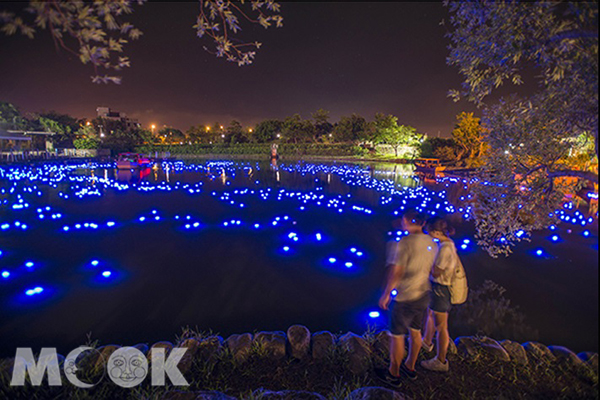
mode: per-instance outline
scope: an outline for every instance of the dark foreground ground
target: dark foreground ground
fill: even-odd
[[[10,379],[6,369],[1,367],[0,398],[7,399],[216,399],[224,400],[232,398],[243,399],[393,399],[400,398],[391,393],[357,397],[350,394],[357,389],[373,386],[387,387],[376,378],[375,368],[386,366],[387,358],[375,335],[367,333],[363,337],[372,350],[365,373],[352,372],[352,352],[338,344],[325,353],[324,357],[317,359],[309,354],[301,360],[289,356],[289,341],[287,357],[274,357],[267,347],[253,342],[246,359],[241,360],[225,345],[215,352],[196,352],[184,374],[190,385],[186,387],[152,387],[148,378],[136,388],[126,389],[117,386],[105,376],[98,385],[90,389],[77,389],[64,379],[62,387],[48,387],[46,381],[42,387],[9,387]],[[469,355],[462,351],[459,343],[458,351],[448,356],[452,371],[446,374],[431,372],[418,368],[418,380],[404,381],[398,388],[386,387],[408,398],[421,399],[598,399],[598,380],[597,357],[595,366],[585,363],[574,363],[563,360],[531,359],[526,366],[513,360],[504,362],[484,352]],[[307,391],[315,394],[292,392],[283,393],[280,391]],[[420,360],[433,355],[421,353]],[[186,338],[185,334],[174,342],[179,343]],[[221,392],[206,394],[205,390]],[[201,337],[193,336],[200,342]]]

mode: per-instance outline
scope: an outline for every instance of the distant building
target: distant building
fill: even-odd
[[[126,128],[130,130],[136,129],[141,127],[141,124],[135,119],[127,117],[125,113],[118,112],[111,109],[107,107],[98,107],[96,111],[97,111],[97,117],[109,120],[123,123]]]
[[[51,151],[53,147],[49,137],[54,135],[54,132],[30,131],[15,130],[11,129],[9,125],[4,123],[0,123],[0,152],[15,151],[30,151],[34,150],[41,151]]]

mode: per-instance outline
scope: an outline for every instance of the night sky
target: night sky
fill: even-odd
[[[26,112],[53,110],[79,117],[95,118],[95,107],[104,106],[123,112],[145,124],[169,125],[184,130],[195,124],[227,124],[234,118],[249,126],[268,118],[282,119],[297,112],[307,119],[316,109],[323,108],[331,112],[331,121],[336,122],[341,116],[357,113],[371,120],[376,112],[397,115],[400,123],[415,126],[420,133],[450,135],[457,113],[475,110],[466,102],[454,103],[446,95],[450,88],[459,88],[461,79],[456,69],[445,64],[448,40],[445,36],[448,27],[439,24],[448,18],[447,9],[440,3],[332,3],[320,2],[282,3],[283,29],[248,26],[242,33],[245,40],[263,42],[253,65],[241,67],[207,53],[203,48],[206,42],[197,38],[193,28],[200,3],[146,3],[127,18],[145,33],[141,38],[126,45],[125,51],[131,60],[131,67],[122,72],[122,85],[99,85],[90,83],[94,68],[82,64],[63,50],[57,52],[48,31],[40,31],[34,40],[19,36],[0,36],[0,100],[12,102]]]

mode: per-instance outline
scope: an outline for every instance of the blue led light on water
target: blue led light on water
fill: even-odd
[[[461,249],[465,250],[469,247],[465,244],[462,244],[461,247]]]
[[[369,312],[369,317],[372,318],[378,318],[380,317],[380,313],[377,311],[373,311]]]
[[[32,268],[34,266],[34,262],[30,261],[26,261],[24,265],[28,268]]]
[[[111,227],[115,226],[115,222],[114,221],[110,221],[106,223],[107,227]]]
[[[542,256],[544,252],[543,251],[542,249],[537,249],[536,251],[536,255],[538,256]]]
[[[350,268],[353,267],[353,263],[351,262],[347,262],[344,264],[346,268]]]
[[[332,257],[331,256],[328,260],[328,262],[332,264],[336,262],[337,261],[336,258]]]
[[[284,246],[283,249],[284,252],[288,252],[290,249],[290,247],[288,246]]]
[[[5,270],[1,273],[2,278],[7,279],[10,277],[10,272]]]
[[[560,239],[561,238],[557,235],[553,235],[551,238],[552,241],[555,242],[559,241]]]
[[[315,236],[317,241],[321,241],[322,240],[322,236],[321,233],[316,233],[316,235]]]
[[[109,278],[112,274],[112,272],[108,270],[104,271],[103,271],[101,275],[105,278]]]
[[[92,260],[90,263],[91,265],[95,267],[96,266],[98,266],[100,262],[97,260]]]
[[[39,286],[35,287],[36,288],[26,290],[25,293],[27,296],[31,296],[42,293],[44,289],[41,287]]]
[[[391,292],[391,296],[394,297],[397,295],[397,290],[395,289],[394,288]]]
[[[589,237],[590,235],[590,231],[588,230],[586,230],[582,232],[582,235],[585,237]]]

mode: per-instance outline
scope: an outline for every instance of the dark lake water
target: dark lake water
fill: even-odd
[[[448,213],[457,228],[456,245],[471,241],[459,250],[472,288],[489,279],[506,288],[505,296],[527,316],[527,323],[538,330],[543,343],[567,346],[576,351],[598,351],[598,221],[565,209],[578,223],[563,223],[555,229],[536,233],[530,242],[521,242],[509,257],[493,259],[475,245],[473,224],[462,220],[469,211],[463,203],[469,187],[460,179],[426,182],[414,177],[411,165],[281,162],[276,167],[264,161],[200,161],[196,163],[169,162],[141,172],[117,171],[108,164],[40,164],[24,167],[2,167],[0,179],[0,356],[14,356],[15,347],[55,347],[64,354],[86,341],[88,332],[102,344],[116,343],[124,345],[173,339],[185,325],[226,335],[257,330],[286,330],[291,324],[303,324],[313,331],[364,331],[368,324],[384,326],[386,317],[372,318],[368,314],[376,310],[383,279],[386,241],[397,236],[389,234],[394,213],[407,206],[418,206],[429,212]]]

